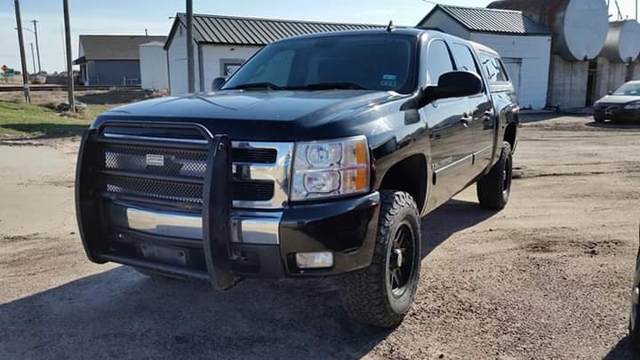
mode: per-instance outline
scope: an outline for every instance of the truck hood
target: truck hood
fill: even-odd
[[[409,96],[388,92],[357,90],[296,91],[240,91],[225,91],[181,97],[168,97],[145,101],[116,108],[99,116],[91,127],[95,128],[105,121],[131,120],[140,121],[196,122],[206,127],[213,133],[224,133],[235,139],[274,141],[298,140],[320,138],[329,133],[333,136],[349,136],[349,130],[355,124],[346,124],[344,120],[350,120],[365,113],[369,113],[368,120],[373,116],[379,116],[384,105]]]
[[[596,104],[626,104],[630,102],[639,101],[640,101],[640,96],[636,96],[614,95],[607,95],[596,102]]]

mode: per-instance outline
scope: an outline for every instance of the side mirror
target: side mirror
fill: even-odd
[[[448,98],[471,96],[480,94],[483,89],[482,79],[476,74],[468,71],[455,71],[453,72],[445,73],[439,78],[438,85],[433,91],[433,92],[436,97],[434,100]]]
[[[218,77],[214,79],[212,83],[212,90],[215,91],[219,90],[224,84],[226,81],[226,79],[222,77]]]
[[[613,95],[613,91],[609,91],[608,90],[607,95]]]
[[[415,109],[419,109],[439,99],[454,98],[470,96],[481,94],[483,90],[483,82],[479,75],[475,73],[466,71],[452,71],[444,74],[440,76],[437,86],[428,86],[420,90],[418,96],[413,98],[402,106],[400,110]]]

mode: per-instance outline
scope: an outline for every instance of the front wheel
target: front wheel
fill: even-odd
[[[512,181],[512,153],[510,143],[504,142],[499,160],[491,169],[489,173],[481,178],[477,183],[477,194],[480,205],[485,208],[493,210],[503,210],[509,199]]]
[[[386,328],[391,328],[399,325],[412,305],[419,281],[421,257],[419,212],[412,196],[404,192],[384,191],[381,194],[381,204],[375,249],[370,267],[363,271],[343,276],[340,280],[341,297],[346,312],[353,319],[363,324]]]
[[[594,115],[594,121],[597,123],[604,123],[606,119],[605,118],[604,116],[600,115],[596,115],[598,114]]]

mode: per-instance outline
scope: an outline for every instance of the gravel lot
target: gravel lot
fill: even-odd
[[[296,358],[547,359],[551,358],[632,359],[626,336],[629,290],[638,243],[638,221],[640,217],[640,126],[595,125],[589,118],[528,116],[521,130],[512,198],[507,210],[497,213],[482,211],[476,204],[473,187],[423,220],[425,254],[416,305],[401,326],[392,332],[377,331],[350,322],[342,312],[333,280],[262,282],[247,280],[227,293],[216,293],[203,284],[149,279],[125,267],[92,265],[85,258],[76,230],[73,202],[73,177],[77,140],[49,140],[44,144],[0,143],[0,359],[205,358]]]

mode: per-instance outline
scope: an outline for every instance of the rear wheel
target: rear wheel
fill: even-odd
[[[371,264],[368,269],[352,274],[346,275],[340,279],[341,295],[344,308],[348,315],[353,319],[363,324],[387,328],[395,327],[400,324],[412,305],[419,279],[421,255],[420,250],[420,226],[419,215],[415,201],[408,193],[387,191],[381,193],[381,205],[375,249]]]
[[[500,157],[498,161],[492,168],[489,173],[481,178],[477,183],[477,194],[480,205],[485,208],[495,210],[502,210],[506,205],[509,199],[512,181],[512,153],[510,143],[504,142]]]

